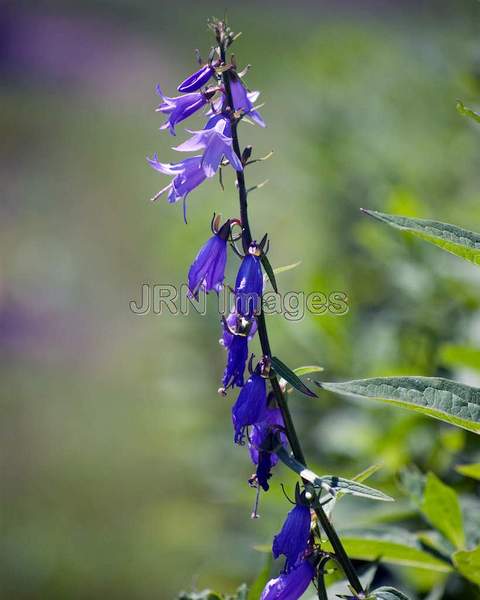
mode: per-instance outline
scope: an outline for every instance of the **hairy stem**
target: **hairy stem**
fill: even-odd
[[[348,556],[333,526],[319,502],[314,507],[317,516],[332,546],[338,561],[341,565],[346,577],[354,590],[359,593],[363,592],[362,585]],[[296,459],[306,466],[306,461],[291,415],[288,405],[279,383],[276,375],[272,374],[270,381],[274,394],[285,424],[285,432],[293,454]],[[248,248],[252,240],[248,211],[248,195],[243,171],[236,171],[237,185],[239,193],[240,217],[243,230],[242,237],[244,249]],[[239,142],[237,129],[238,121],[234,114],[234,107],[231,86],[231,72],[227,68],[222,75],[227,103],[231,110],[232,118],[231,125],[233,148],[240,161],[242,155]],[[268,358],[272,356],[263,307],[261,307],[257,319],[258,333],[263,355]],[[224,41],[218,39],[222,65],[226,67],[226,49]]]

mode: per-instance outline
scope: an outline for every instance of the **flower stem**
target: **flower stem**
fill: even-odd
[[[331,544],[337,558],[352,588],[359,593],[363,592],[362,585],[348,556],[333,526],[319,502],[313,508]],[[294,456],[298,461],[306,465],[306,461],[291,415],[287,402],[279,384],[277,376],[273,374],[269,380],[284,421],[286,435]],[[252,240],[248,211],[248,195],[243,171],[236,171],[237,185],[239,193],[240,217],[243,230],[242,238],[244,249],[248,248]],[[263,308],[261,305],[260,312],[257,318],[258,333],[263,355],[268,358],[272,356]],[[227,103],[233,115],[235,111],[231,88],[231,76],[230,69],[225,69],[222,74],[223,81]],[[240,161],[242,155],[239,142],[237,128],[238,120],[233,116],[231,127],[233,148]],[[226,66],[226,44],[224,40],[218,39],[222,66]]]

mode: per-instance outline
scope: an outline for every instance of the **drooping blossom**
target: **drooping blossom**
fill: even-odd
[[[249,248],[248,253],[243,259],[236,278],[235,289],[236,308],[238,313],[248,318],[259,312],[261,305],[261,299],[263,288],[263,277],[261,267],[260,255],[261,251],[254,241]]]
[[[221,345],[228,349],[234,337],[234,332],[246,327],[248,324],[248,332],[247,339],[249,343],[257,331],[257,324],[256,319],[253,319],[248,323],[243,316],[239,315],[234,306],[225,320],[222,336],[219,341]]]
[[[250,456],[252,461],[257,467],[255,476],[249,483],[257,482],[267,492],[269,488],[268,480],[271,478],[271,470],[278,462],[278,458],[272,448],[266,447],[274,440],[279,441],[285,447],[287,443],[287,439],[285,434],[282,430],[284,427],[284,421],[279,407],[268,407],[264,413],[262,421],[253,425],[250,432],[249,445]]]
[[[301,504],[296,504],[293,509],[289,512],[280,532],[274,538],[272,546],[273,557],[277,558],[282,554],[286,556],[286,560],[285,571],[290,570],[304,554],[308,547],[311,524],[311,515],[309,506]]]
[[[276,578],[269,581],[266,585],[259,600],[298,600],[304,594],[315,574],[314,568],[309,560],[304,560],[297,564],[294,568],[287,572],[283,572]]]
[[[214,67],[210,64],[206,64],[184,80],[177,88],[178,92],[187,93],[195,91],[199,89],[209,81],[215,71]]]
[[[159,86],[157,86],[157,92],[162,98],[163,102],[157,107],[156,111],[168,115],[168,119],[159,129],[168,129],[172,135],[175,135],[175,125],[186,119],[202,108],[214,94],[214,91],[206,93],[200,92],[194,92],[175,97],[170,97],[164,96]]]
[[[243,387],[244,382],[244,375],[245,367],[248,356],[248,340],[246,335],[235,333],[227,349],[227,362],[222,379],[223,391],[231,386]]]
[[[232,144],[232,139],[230,133],[230,124],[226,118],[214,118],[215,122],[209,127],[199,131],[188,131],[193,134],[191,138],[173,149],[183,152],[192,152],[204,149],[204,153],[202,159],[202,166],[207,177],[213,177],[218,170],[224,155],[236,171],[243,171],[243,166],[241,161],[233,149]]]
[[[241,80],[238,76],[233,76],[231,82],[231,89],[234,106],[235,111],[241,111],[245,114],[258,125],[265,128],[265,123],[261,116],[254,108],[254,104],[261,93],[257,91],[250,92],[246,89]]]
[[[241,390],[235,403],[232,408],[232,421],[235,433],[234,438],[235,443],[242,444],[244,439],[246,428],[263,420],[263,416],[266,409],[266,383],[265,379],[260,373],[260,364],[251,375],[244,386]]]
[[[188,277],[188,284],[190,292],[197,300],[201,287],[207,293],[212,290],[219,292],[222,287],[225,275],[225,271],[227,256],[227,241],[230,234],[230,221],[228,220],[204,245],[200,250],[192,264],[189,270]]]
[[[169,163],[161,163],[158,159],[157,153],[155,153],[152,158],[147,158],[148,163],[156,170],[164,174],[173,176],[173,180],[153,197],[152,201],[156,200],[164,193],[168,191],[168,202],[174,203],[180,200],[184,200],[184,217],[186,222],[186,198],[189,193],[205,181],[206,177],[205,172],[202,166],[202,156],[198,156],[190,157],[178,163],[173,164]]]

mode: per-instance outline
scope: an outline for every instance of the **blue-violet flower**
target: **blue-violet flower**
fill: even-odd
[[[260,255],[261,251],[254,241],[249,248],[248,253],[243,259],[238,272],[235,285],[236,308],[239,314],[249,318],[258,313],[261,307],[261,300],[263,288],[263,277],[261,268]]]
[[[301,504],[296,504],[293,509],[289,512],[280,532],[274,538],[272,548],[273,556],[277,558],[283,553],[286,557],[286,571],[294,566],[307,549],[310,535],[311,521],[311,515],[309,506]]]
[[[206,242],[197,255],[189,270],[188,277],[188,284],[190,292],[197,300],[199,291],[203,287],[206,293],[214,289],[218,293],[222,287],[225,275],[225,271],[227,256],[227,241],[230,234],[230,222],[228,219],[225,224]]]
[[[306,590],[313,578],[315,574],[314,568],[308,560],[303,560],[290,571],[281,573],[278,577],[269,581],[266,585],[259,600],[298,600]]]
[[[168,115],[168,119],[159,129],[168,129],[172,135],[175,135],[175,125],[186,119],[204,106],[214,94],[214,91],[206,93],[198,92],[194,92],[175,97],[168,97],[164,96],[159,86],[157,86],[157,93],[162,97],[163,101],[157,108],[156,111]]]
[[[258,366],[247,381],[244,387],[242,388],[236,401],[232,408],[232,421],[235,431],[234,442],[242,445],[246,428],[263,420],[263,416],[266,409],[266,382],[264,377],[260,373],[260,366]]]
[[[197,90],[207,83],[212,76],[214,72],[214,67],[210,64],[206,64],[184,80],[177,88],[179,92],[186,93],[192,92]]]

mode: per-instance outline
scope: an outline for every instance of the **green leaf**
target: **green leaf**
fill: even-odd
[[[462,101],[458,100],[457,99],[456,107],[457,111],[463,116],[466,116],[480,123],[480,114],[465,106]]]
[[[362,209],[362,211],[376,219],[386,223],[397,229],[410,233],[445,250],[477,265],[480,265],[480,234],[449,224],[431,220],[419,219],[387,214],[370,210]]]
[[[439,350],[439,361],[447,366],[462,367],[466,367],[480,371],[480,349],[464,346],[449,344],[443,344]]]
[[[419,377],[391,377],[366,379],[335,383],[327,382],[316,382],[318,386],[324,389],[341,395],[379,400],[411,410],[440,420],[476,433],[480,433],[480,389],[463,384],[441,378]]]
[[[359,482],[360,483],[368,479],[383,467],[383,463],[376,463],[367,468],[355,476],[353,477],[353,481]]]
[[[314,365],[304,366],[293,369],[294,374],[300,377],[309,374],[317,372],[321,372],[325,369],[322,367]],[[286,387],[286,393],[291,393],[294,388],[292,387]],[[286,380],[282,378],[280,382],[281,384],[286,386]]]
[[[379,559],[384,562],[406,566],[422,568],[442,572],[451,572],[451,565],[426,551],[417,537],[413,534],[401,529],[391,528],[379,528],[361,529],[341,532],[340,537],[347,553],[352,559],[372,561]],[[327,551],[333,551],[328,541],[324,543],[323,549]]]
[[[284,266],[273,269],[274,274],[278,274],[292,270],[297,267],[301,264],[301,261],[299,261],[294,263]]]
[[[468,477],[475,479],[480,480],[480,463],[472,463],[474,464],[459,465],[455,467],[456,471]]]
[[[271,552],[269,552],[266,558],[264,565],[259,574],[253,583],[248,593],[248,600],[258,600],[266,584],[270,577],[270,574],[273,561],[273,557]]]
[[[385,501],[394,501],[394,499],[380,491],[365,485],[356,481],[330,475],[327,475],[319,477],[313,482],[315,486],[321,487],[330,493],[331,489],[334,494],[339,493],[346,494],[378,500]]]
[[[261,258],[261,262],[269,279],[273,289],[278,294],[278,290],[275,275],[271,265],[266,255],[262,253]]]
[[[410,600],[407,596],[398,590],[394,588],[390,587],[381,587],[369,593],[367,600]]]
[[[480,586],[480,545],[472,551],[459,551],[453,554],[453,562],[459,572],[466,578]]]
[[[310,482],[316,487],[321,488],[331,494],[334,495],[339,492],[346,494],[374,499],[384,501],[393,501],[393,499],[382,492],[358,482],[331,475],[319,476],[289,454],[286,449],[281,446],[275,451],[281,461],[304,479]]]
[[[271,357],[271,363],[275,372],[289,383],[296,389],[306,395],[312,397],[317,397],[317,395],[308,388],[299,378],[292,370],[276,357]]]
[[[456,548],[463,548],[465,541],[462,513],[457,494],[453,489],[438,479],[434,473],[430,472],[427,475],[423,498],[420,505],[420,510],[432,526],[442,533]]]

